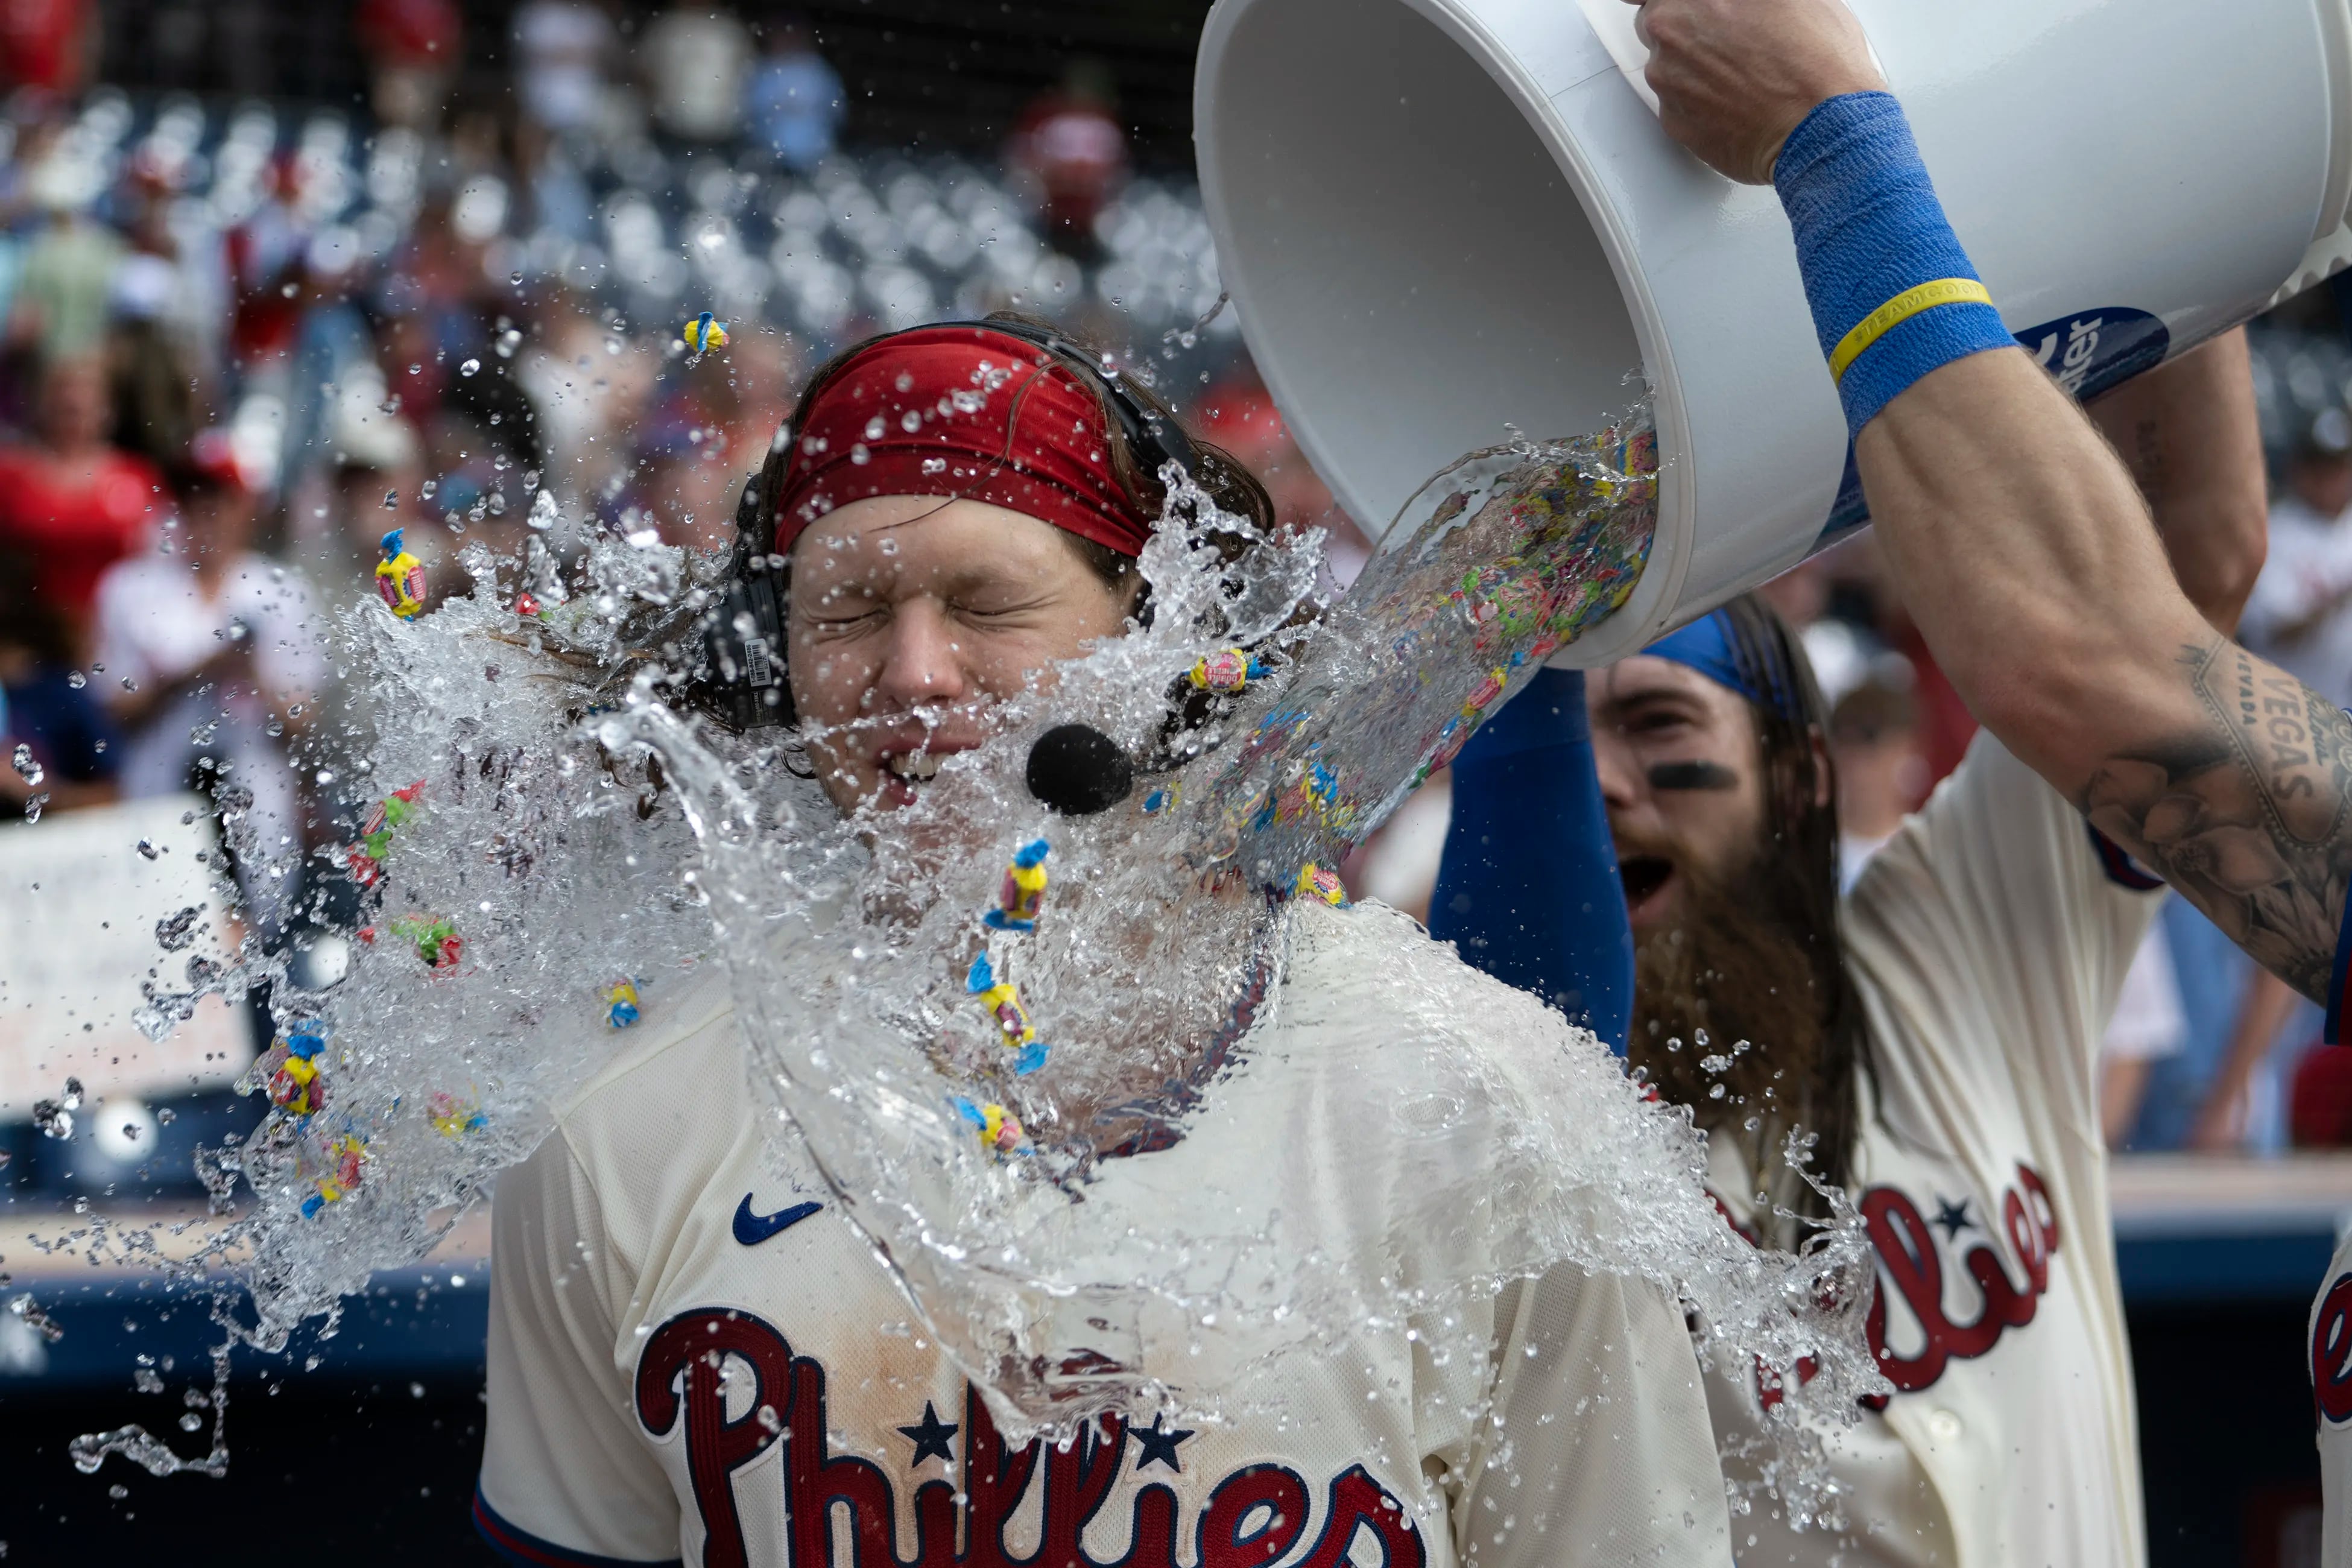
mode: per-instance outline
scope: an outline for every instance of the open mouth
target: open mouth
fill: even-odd
[[[886,769],[900,781],[910,784],[927,783],[937,776],[943,758],[928,752],[894,753],[883,759]]]
[[[1620,860],[1621,877],[1629,910],[1638,912],[1667,884],[1674,873],[1673,862],[1664,858],[1652,856],[1633,856]]]

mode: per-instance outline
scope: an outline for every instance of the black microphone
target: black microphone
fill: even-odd
[[[1048,731],[1034,744],[1025,768],[1029,791],[1050,810],[1059,815],[1086,816],[1103,812],[1125,800],[1133,790],[1134,770],[1131,761],[1109,736],[1084,723],[1067,723]]]

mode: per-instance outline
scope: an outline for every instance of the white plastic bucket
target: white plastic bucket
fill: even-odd
[[[1221,265],[1255,358],[1306,452],[1358,520],[1380,530],[1433,472],[1516,429],[1538,438],[1588,431],[1650,383],[1664,464],[1657,543],[1628,608],[1572,651],[1585,663],[1616,657],[1794,563],[1860,518],[1843,419],[1814,333],[1777,195],[1718,177],[1670,142],[1576,0],[1218,0],[1202,40],[1194,96],[1200,174]],[[2014,331],[2084,395],[2234,324],[2352,258],[2352,0],[1851,0],[1908,113],[1951,220]],[[1620,0],[1582,0],[1606,27],[1632,13]]]

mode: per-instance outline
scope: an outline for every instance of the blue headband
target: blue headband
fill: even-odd
[[[1743,671],[1734,651],[1730,617],[1726,610],[1719,608],[1643,649],[1645,654],[1676,662],[1759,705],[1771,709],[1790,721],[1802,726],[1805,721],[1793,692],[1760,686]]]

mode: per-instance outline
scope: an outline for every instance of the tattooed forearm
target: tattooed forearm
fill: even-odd
[[[2179,666],[2205,719],[2196,730],[2108,760],[2094,774],[2077,804],[2095,826],[2162,876],[2259,962],[2314,1000],[2325,1000],[2352,873],[2352,719],[2285,673],[2218,637],[2209,645],[2183,648]]]

